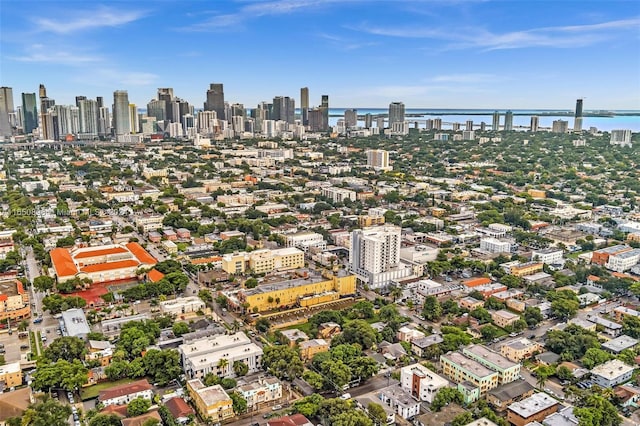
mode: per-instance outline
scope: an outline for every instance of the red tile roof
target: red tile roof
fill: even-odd
[[[468,287],[474,287],[482,285],[491,283],[490,279],[485,277],[481,277],[479,278],[471,279],[463,282],[463,286],[464,285]]]
[[[180,417],[186,417],[191,414],[195,414],[193,410],[182,398],[178,397],[174,397],[166,402],[165,405],[172,415],[176,419]]]
[[[86,273],[99,272],[131,267],[137,267],[139,263],[135,260],[124,260],[120,261],[104,263],[101,263],[90,265],[85,266],[81,268],[81,271]]]
[[[152,256],[141,246],[135,242],[131,242],[125,245],[137,259],[142,263],[151,265],[155,265],[158,261]]]
[[[101,410],[100,413],[117,415],[121,417],[126,417],[127,415],[127,405],[110,405]]]
[[[133,394],[147,390],[151,390],[153,388],[146,379],[142,379],[128,384],[119,385],[102,391],[99,393],[98,400],[103,401],[127,395]]]
[[[114,254],[118,254],[127,253],[127,250],[121,247],[112,247],[112,248],[92,250],[84,251],[79,253],[74,256],[75,259],[80,259],[94,257],[109,255]]]
[[[154,283],[159,281],[166,275],[161,272],[155,269],[152,269],[148,274],[148,278],[150,281]]]
[[[77,274],[78,270],[68,250],[63,248],[56,248],[50,251],[50,255],[52,263],[58,277],[65,277]]]
[[[289,416],[281,417],[277,419],[270,420],[267,424],[269,426],[302,426],[312,424],[306,417],[301,414],[296,414]]]
[[[162,420],[158,412],[159,411],[151,411],[138,416],[124,419],[120,420],[123,426],[141,426],[145,424],[149,420],[153,419],[157,420],[162,425]]]

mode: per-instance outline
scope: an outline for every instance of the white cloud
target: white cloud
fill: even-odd
[[[460,28],[454,32],[449,29],[414,27],[383,27],[364,24],[350,29],[376,35],[389,37],[439,39],[450,43],[446,48],[451,49],[480,48],[486,50],[513,49],[519,48],[538,47],[573,48],[587,46],[611,38],[615,33],[632,30],[637,32],[637,29],[640,25],[640,17],[631,19],[610,21],[593,24],[545,27],[501,33],[495,33],[482,28]]]
[[[132,71],[113,68],[100,68],[88,70],[75,76],[74,80],[79,83],[94,86],[114,88],[113,87],[125,88],[133,86],[148,86],[156,84],[159,79],[158,75],[148,72]]]
[[[83,30],[94,29],[102,27],[116,27],[141,19],[146,13],[142,11],[125,11],[107,7],[101,7],[95,10],[87,10],[69,14],[63,18],[38,18],[34,20],[38,30],[46,32],[51,32],[59,34],[68,34]]]
[[[44,63],[70,65],[84,65],[95,62],[102,61],[101,57],[80,52],[73,52],[73,51],[58,47],[55,48],[46,46],[41,44],[33,44],[27,48],[25,54],[18,56],[8,57],[13,60],[21,62]]]

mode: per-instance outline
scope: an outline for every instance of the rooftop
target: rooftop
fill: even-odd
[[[618,377],[633,371],[635,368],[626,364],[618,359],[614,359],[598,366],[594,367],[591,371],[592,374],[605,378],[603,379],[612,380]]]
[[[193,379],[188,382],[200,397],[206,406],[211,406],[217,403],[222,402],[227,402],[231,403],[231,399],[222,387],[221,385],[215,385],[207,387],[206,388],[200,379]]]
[[[516,381],[503,385],[489,391],[488,393],[501,401],[509,401],[513,399],[521,396],[529,392],[535,388],[527,382],[523,380],[516,380]]]
[[[560,403],[550,396],[543,392],[537,393],[523,400],[513,403],[507,408],[523,418],[526,419],[538,413],[548,409]]]
[[[103,401],[123,396],[145,391],[148,390],[152,390],[152,386],[146,379],[142,379],[131,383],[115,386],[100,392],[98,398],[99,401]]]
[[[602,347],[616,353],[623,351],[623,350],[631,348],[637,345],[639,342],[638,340],[633,338],[626,335],[622,335],[614,339],[608,341],[602,344]]]
[[[86,335],[91,332],[91,331],[88,325],[86,317],[82,309],[70,309],[62,312],[62,320],[64,324],[65,331],[68,336],[74,336],[81,337]]]
[[[463,353],[468,356],[470,354],[475,355],[476,359],[482,359],[503,370],[506,370],[514,367],[518,365],[518,363],[513,362],[508,359],[502,355],[496,352],[491,350],[485,346],[481,345],[472,345],[463,349]]]
[[[462,353],[458,352],[451,352],[445,355],[441,355],[441,359],[445,359],[459,366],[466,371],[475,376],[481,379],[487,377],[498,374],[497,373],[482,365],[476,361],[463,355]]]
[[[515,350],[521,350],[529,348],[533,346],[540,345],[536,342],[530,340],[526,338],[517,338],[512,340],[505,342],[503,346],[507,346],[514,349]]]

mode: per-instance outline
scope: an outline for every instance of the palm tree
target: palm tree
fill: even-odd
[[[237,332],[240,328],[242,325],[238,320],[234,320],[231,326],[232,331]]]
[[[217,366],[219,370],[223,370],[227,368],[229,364],[229,360],[225,358],[221,358],[219,361]]]
[[[18,331],[22,332],[27,330],[29,324],[26,320],[22,320],[18,325]]]
[[[546,382],[548,378],[545,374],[542,374],[538,373],[537,380],[537,386],[541,389],[543,389]]]
[[[395,303],[397,299],[403,295],[403,292],[401,288],[397,286],[392,286],[390,290],[390,291],[389,295],[393,298],[393,302]]]

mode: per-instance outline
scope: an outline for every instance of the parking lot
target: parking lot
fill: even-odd
[[[18,332],[14,331],[11,336],[6,331],[0,334],[0,344],[4,345],[4,353],[5,361],[9,363],[18,361],[22,360],[22,356],[24,356],[26,360],[26,355],[29,351],[28,347],[22,351],[20,347],[24,345],[29,345],[29,341],[28,337],[21,339],[18,336]]]
[[[357,300],[350,298],[348,299],[343,299],[311,307],[264,315],[262,317],[266,318],[271,324],[275,328],[283,327],[288,325],[306,321],[310,317],[319,312],[326,310],[341,310],[353,305]]]

